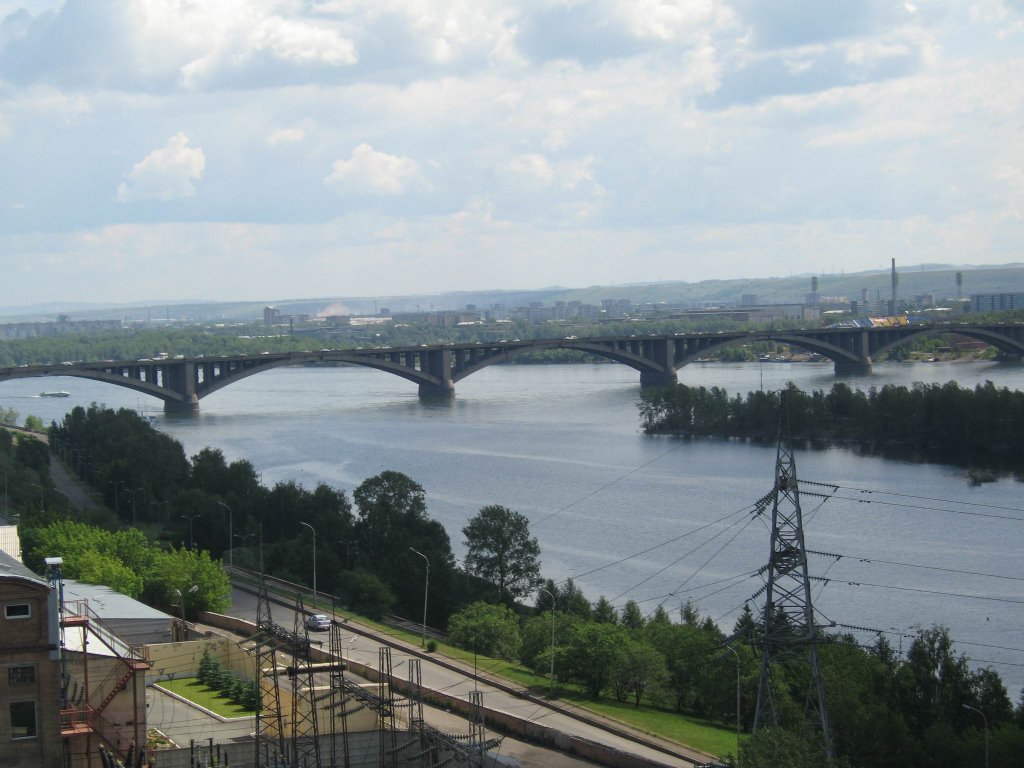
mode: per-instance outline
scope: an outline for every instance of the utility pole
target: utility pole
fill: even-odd
[[[312,533],[313,543],[313,555],[312,559],[313,567],[313,605],[314,613],[317,609],[317,580],[316,557],[316,529],[309,523],[300,521],[300,524],[310,529]]]
[[[553,699],[554,673],[555,619],[555,597],[552,592],[544,588],[539,588],[538,591],[547,594],[551,600],[551,630],[550,653],[550,669],[549,700]]]
[[[233,517],[231,508],[225,502],[218,501],[217,504],[227,510],[229,521],[229,534],[228,541],[229,567],[233,568],[233,542],[234,538],[233,531]]]
[[[427,607],[429,588],[429,560],[426,555],[410,546],[409,549],[424,559],[425,563],[425,577],[424,598],[423,617],[422,628],[421,647],[425,647],[426,622],[427,614]]]
[[[773,666],[803,653],[810,668],[810,680],[804,710],[805,724],[821,730],[828,762],[834,765],[835,755],[828,719],[824,685],[819,666],[817,626],[814,619],[795,460],[790,441],[786,392],[779,393],[780,415],[774,490],[771,495],[772,503],[771,548],[767,573],[766,597],[763,618],[764,632],[761,669],[753,727],[753,732],[766,725],[778,725],[779,711],[773,688]]]

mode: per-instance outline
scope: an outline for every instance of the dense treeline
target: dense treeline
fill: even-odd
[[[793,438],[800,439],[853,441],[882,446],[910,446],[973,463],[987,460],[1018,463],[1024,449],[1024,393],[985,382],[970,390],[952,381],[942,384],[887,385],[862,391],[837,382],[827,393],[819,389],[808,394],[790,384],[786,391],[788,419]],[[749,392],[745,398],[730,395],[723,389],[679,385],[642,392],[640,409],[645,432],[773,438],[778,432],[779,392]]]
[[[386,471],[361,483],[351,497],[323,483],[309,490],[291,481],[265,487],[249,461],[228,462],[219,450],[205,449],[188,459],[179,442],[153,428],[132,411],[105,409],[94,405],[87,409],[77,407],[50,429],[51,445],[83,482],[93,487],[122,524],[138,525],[164,541],[165,546],[209,551],[214,557],[245,567],[258,568],[261,556],[267,573],[312,586],[314,539],[306,523],[315,530],[318,589],[337,596],[353,609],[375,618],[393,611],[413,617],[422,614],[424,567],[421,559],[409,553],[410,546],[430,558],[429,623],[444,627],[450,613],[484,592],[481,579],[457,576],[449,538],[441,523],[428,517],[424,489],[402,473]]]
[[[675,619],[661,606],[646,616],[633,600],[618,611],[603,597],[591,605],[571,580],[561,586],[547,582],[556,610],[551,614],[551,597],[541,590],[534,615],[520,626],[502,607],[474,605],[452,617],[451,639],[466,648],[497,657],[514,658],[540,675],[548,675],[553,657],[558,686],[564,691],[698,716],[727,725],[736,724],[736,684],[739,671],[741,724],[748,732],[753,720],[760,672],[758,644],[763,626],[746,607],[728,637],[688,601]],[[860,646],[851,635],[827,635],[819,649],[835,748],[843,764],[870,768],[902,768],[976,765],[984,747],[984,725],[972,706],[988,718],[994,765],[1017,765],[1024,756],[1024,696],[1016,711],[998,674],[989,668],[970,671],[967,658],[957,653],[947,630],[939,627],[918,630],[902,658],[883,636],[871,647]],[[762,732],[744,743],[740,766],[826,766],[822,752],[806,749],[806,763],[793,759],[802,749],[799,734],[809,676],[805,662],[797,660],[774,668],[781,732]]]

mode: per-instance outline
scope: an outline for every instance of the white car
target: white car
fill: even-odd
[[[306,629],[317,631],[325,631],[330,629],[331,621],[326,615],[320,614],[312,614],[307,617],[305,623]]]

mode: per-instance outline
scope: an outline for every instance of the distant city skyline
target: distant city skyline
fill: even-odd
[[[663,0],[577,0],[409,2],[405,0],[211,0],[184,4],[171,0],[0,0],[0,308],[52,302],[267,301],[289,296],[367,296],[762,277],[884,270],[892,257],[902,264],[999,264],[1019,261],[1024,234],[1024,150],[1018,132],[1024,113],[1024,6],[1012,0],[847,3]]]

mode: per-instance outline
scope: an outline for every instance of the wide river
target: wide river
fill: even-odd
[[[492,366],[459,383],[451,403],[420,403],[413,384],[366,368],[288,368],[252,376],[203,400],[198,417],[164,417],[158,401],[113,386],[70,378],[0,383],[0,405],[51,421],[75,405],[97,402],[157,414],[156,426],[182,441],[190,456],[205,446],[220,448],[229,459],[246,458],[261,472],[264,485],[293,479],[310,488],[321,481],[350,492],[364,479],[389,468],[407,474],[426,488],[429,514],[446,525],[457,557],[464,553],[461,528],[485,504],[502,504],[526,514],[541,545],[543,575],[558,580],[572,576],[592,600],[603,594],[619,606],[632,597],[648,613],[662,603],[673,614],[689,597],[728,632],[744,604],[763,583],[753,572],[768,560],[770,515],[752,516],[752,503],[772,488],[776,446],[737,441],[644,436],[638,427],[638,375],[622,365]],[[885,630],[897,649],[917,626],[945,625],[974,667],[991,665],[1001,674],[1015,703],[1024,680],[1024,486],[1010,477],[972,487],[964,468],[862,456],[847,448],[796,451],[808,548],[842,557],[813,556],[814,598],[820,621]],[[795,383],[802,388],[828,388],[836,380],[830,363],[710,364],[689,365],[679,372],[684,384],[722,386],[732,393]],[[999,385],[1024,390],[1024,365],[990,363],[878,364],[873,375],[846,379],[853,387],[954,379],[968,386],[990,379]],[[829,500],[808,494],[824,490],[807,480],[840,486]],[[70,390],[69,398],[38,398],[39,390]],[[860,641],[873,642],[872,633],[855,631]]]

